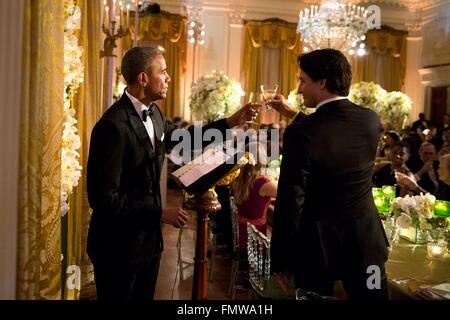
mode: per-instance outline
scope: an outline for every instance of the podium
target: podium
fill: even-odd
[[[192,300],[206,300],[207,294],[207,249],[209,234],[208,228],[209,214],[211,213],[215,213],[221,209],[215,190],[211,189],[201,195],[197,195],[190,199],[185,204],[185,208],[192,210],[197,212],[197,232],[194,262],[194,271],[192,295]]]
[[[225,162],[212,166],[207,170],[204,169],[204,162],[194,160],[170,175],[187,193],[193,195],[184,202],[184,208],[197,212],[197,231],[194,262],[194,271],[192,295],[192,300],[206,300],[207,296],[207,249],[209,234],[208,228],[209,214],[218,212],[221,208],[217,195],[214,190],[215,185],[229,185],[239,174],[240,168],[248,163],[252,157],[249,153],[239,152],[233,155],[235,161],[226,163]],[[205,157],[214,157],[218,155],[214,151],[210,151]],[[187,174],[191,174],[188,179],[183,179]],[[196,174],[193,178],[192,174],[193,170]]]

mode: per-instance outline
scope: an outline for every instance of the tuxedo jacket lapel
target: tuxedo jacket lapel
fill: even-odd
[[[156,138],[160,143],[161,141],[162,136],[164,133],[163,124],[163,120],[158,107],[156,104],[153,107],[153,111],[151,115],[151,118],[153,123],[155,134],[155,144],[156,142]]]
[[[144,148],[146,152],[149,156],[151,162],[151,166],[153,170],[153,174],[156,178],[155,161],[155,151],[154,147],[151,142],[150,138],[146,129],[140,117],[137,113],[132,103],[125,94],[121,98],[121,102],[122,102],[127,113],[130,124],[138,139]]]

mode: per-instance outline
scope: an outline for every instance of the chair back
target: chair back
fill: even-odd
[[[247,245],[249,269],[249,280],[253,288],[257,291],[264,291],[268,289],[270,274],[270,239],[256,228],[253,224],[247,222],[247,226],[248,240]]]

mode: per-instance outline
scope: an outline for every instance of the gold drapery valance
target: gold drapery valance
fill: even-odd
[[[246,31],[249,34],[253,47],[258,48],[264,46],[271,48],[278,48],[283,47],[289,50],[293,50],[299,43],[299,38],[297,34],[295,24],[291,24],[279,19],[269,19],[262,21],[250,21],[246,23]]]
[[[179,50],[179,57],[182,64],[183,74],[186,69],[186,51],[187,47],[186,24],[186,17],[176,14],[169,13],[164,11],[158,14],[151,14],[139,17],[139,29],[138,40],[139,42],[163,40],[167,40],[174,44]],[[135,31],[134,24],[134,14],[130,20],[130,35],[124,38],[124,49],[125,51],[131,48],[134,40]]]
[[[392,28],[384,25],[381,29],[377,30],[369,30],[366,35],[365,43],[371,48],[372,52],[379,54],[390,55],[395,58],[399,58],[404,57],[406,62],[406,42],[407,32],[405,31],[396,30]]]
[[[406,44],[407,32],[393,29],[387,26],[383,26],[378,30],[368,30],[365,42],[367,50],[367,55],[360,57],[355,57],[350,58],[352,65],[354,82],[363,81],[375,81],[388,91],[400,91],[403,89],[406,71],[406,53],[407,49]]]

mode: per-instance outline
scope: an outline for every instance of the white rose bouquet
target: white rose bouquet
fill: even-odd
[[[383,100],[387,92],[379,85],[372,82],[359,82],[354,84],[350,87],[349,98],[352,102],[360,106],[369,108],[374,111],[380,116],[382,110],[383,104]]]
[[[244,93],[239,83],[235,80],[223,74],[223,72],[219,72],[213,71],[213,72],[202,77],[193,83],[191,87],[190,106],[192,112],[198,117],[202,118],[207,121],[213,121],[230,115],[239,109],[241,105],[241,97]]]
[[[384,97],[382,103],[382,107],[380,115],[384,123],[388,125],[395,130],[400,131],[404,126],[407,120],[408,115],[412,107],[412,102],[410,98],[405,94],[401,92],[397,91],[393,91],[387,93]]]

